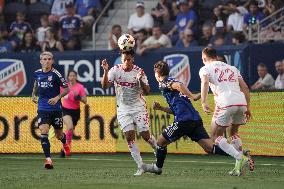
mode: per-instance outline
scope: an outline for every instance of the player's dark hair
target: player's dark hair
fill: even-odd
[[[227,61],[224,55],[217,55],[217,58],[219,61],[223,61],[221,62],[227,63]]]
[[[74,73],[77,77],[77,72],[74,70],[69,70],[68,73],[67,77],[68,76],[70,75],[70,73]]]
[[[120,50],[120,53],[123,54],[129,54],[133,56],[135,55],[135,51],[133,47],[132,49],[128,50]]]
[[[262,67],[267,69],[267,66],[263,63],[259,63],[257,67]]]
[[[210,59],[216,59],[217,57],[217,53],[215,49],[211,47],[207,47],[203,49],[202,52],[204,54]]]
[[[164,76],[168,76],[170,71],[168,64],[164,61],[158,61],[158,62],[154,64],[154,71],[158,73],[159,75]]]

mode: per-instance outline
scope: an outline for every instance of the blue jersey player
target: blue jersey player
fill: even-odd
[[[160,89],[167,102],[170,107],[164,107],[155,101],[152,108],[163,111],[174,115],[174,120],[173,124],[167,127],[163,132],[159,138],[157,142],[157,155],[156,153],[157,160],[155,164],[143,164],[142,168],[145,172],[149,172],[158,174],[162,174],[162,169],[167,152],[167,145],[177,140],[183,136],[188,136],[191,140],[196,142],[203,148],[205,152],[216,154],[225,155],[227,154],[217,146],[213,145],[212,141],[208,135],[203,125],[202,120],[197,110],[193,106],[190,99],[194,100],[198,100],[200,97],[200,95],[193,95],[187,88],[187,87],[177,80],[175,78],[169,77],[169,68],[167,63],[163,61],[158,61],[154,66],[155,77],[159,84]]]
[[[65,80],[62,76],[53,66],[53,54],[50,52],[42,52],[40,56],[40,61],[42,68],[35,71],[34,76],[35,80],[32,95],[32,101],[38,104],[38,125],[41,132],[41,137],[40,137],[43,150],[46,158],[45,165],[45,169],[52,169],[53,166],[50,154],[50,145],[48,137],[48,134],[51,124],[54,128],[57,139],[61,141],[63,145],[63,149],[66,154],[70,153],[70,149],[66,141],[66,136],[63,132],[62,113],[61,107],[61,103],[60,99],[65,96],[68,92],[68,88],[67,84]],[[64,87],[64,91],[60,94],[60,86]],[[36,96],[36,95],[38,96],[38,101]]]

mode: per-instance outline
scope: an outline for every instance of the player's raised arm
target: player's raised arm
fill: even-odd
[[[32,95],[32,101],[35,103],[37,103],[37,98],[38,88],[37,81],[35,81],[33,86]]]
[[[101,83],[103,89],[105,89],[109,88],[112,84],[113,83],[109,82],[108,74],[109,70],[109,66],[106,59],[105,58],[102,62],[101,67],[102,67],[104,71],[103,76]]]
[[[150,92],[150,86],[149,86],[147,78],[144,72],[145,71],[141,71],[137,76],[138,81],[143,91],[144,95],[148,95]]]

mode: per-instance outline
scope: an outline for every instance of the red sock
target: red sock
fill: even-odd
[[[71,130],[67,130],[66,133],[66,140],[68,145],[71,146],[72,137],[73,135],[73,131]]]

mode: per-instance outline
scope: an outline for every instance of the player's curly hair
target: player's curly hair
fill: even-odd
[[[129,54],[133,56],[135,55],[135,52],[134,47],[133,49],[127,50],[120,50],[120,54]]]
[[[157,72],[159,75],[164,76],[168,76],[170,71],[168,64],[164,61],[158,61],[158,62],[154,64],[154,72]]]

